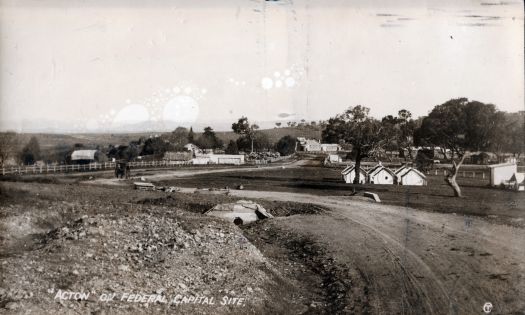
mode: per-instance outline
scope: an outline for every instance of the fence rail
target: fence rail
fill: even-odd
[[[111,170],[115,169],[115,162],[93,162],[95,163],[83,164],[61,165],[35,165],[29,166],[3,167],[1,170],[1,175],[5,175],[14,174],[18,175],[31,174],[47,174],[58,173],[81,172],[85,172],[101,170]],[[191,166],[193,165],[191,161],[167,161],[161,160],[159,161],[141,161],[129,162],[128,164],[130,168],[143,168],[147,167],[151,168],[181,166]]]
[[[14,174],[18,175],[31,174],[49,174],[58,173],[81,172],[85,172],[101,170],[111,170],[115,169],[115,162],[94,162],[87,164],[57,165],[48,164],[44,165],[18,166],[14,167],[3,167],[1,170],[1,175],[7,175]],[[215,165],[216,166],[218,164],[193,164],[192,161],[174,161],[160,160],[158,161],[139,161],[129,162],[128,164],[130,168],[160,168],[165,167],[188,166],[203,167]],[[290,157],[284,156],[286,157],[273,158],[266,160],[250,160],[246,161],[245,165],[263,165],[288,159]]]

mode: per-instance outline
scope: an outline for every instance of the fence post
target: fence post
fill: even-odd
[[[485,179],[485,172],[482,172],[482,179]]]
[[[466,177],[465,172],[464,170],[463,173],[463,177]]]
[[[475,178],[475,172],[472,173],[472,178]]]
[[[435,173],[436,177],[438,174],[437,175],[438,172],[436,168]]]

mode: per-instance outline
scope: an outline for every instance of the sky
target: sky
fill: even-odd
[[[416,117],[427,114],[435,106],[458,96],[497,105],[500,110],[513,111],[524,110],[524,35],[523,2],[518,0],[415,0],[411,1],[363,0],[292,0],[264,1],[258,0],[202,1],[46,0],[0,0],[0,129],[30,132],[86,132],[171,130],[178,126],[193,126],[198,130],[209,124],[217,130],[227,130],[237,118],[244,116],[264,127],[293,120],[324,120],[354,105],[370,106],[372,115],[379,118],[406,108]]]

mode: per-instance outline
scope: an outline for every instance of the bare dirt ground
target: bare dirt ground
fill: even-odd
[[[316,246],[324,249],[326,255],[338,264],[341,270],[350,269],[351,284],[346,293],[346,306],[360,309],[375,314],[392,314],[396,313],[413,314],[479,314],[485,302],[491,302],[494,306],[493,314],[517,314],[525,311],[525,282],[523,278],[525,267],[524,229],[492,224],[480,219],[447,214],[428,213],[412,209],[350,200],[346,201],[339,198],[314,196],[305,194],[249,191],[237,191],[234,195],[246,198],[264,198],[275,200],[308,202],[331,209],[330,215],[310,216],[297,216],[283,220],[273,220],[270,224],[280,230],[289,231],[313,241]],[[356,289],[360,298],[356,301]]]
[[[145,192],[131,190],[131,181],[80,178],[70,183],[69,179],[37,183],[1,183],[0,213],[2,250],[1,255],[0,313],[42,313],[49,309],[49,313],[167,313],[175,311],[185,313],[347,314],[480,314],[486,301],[494,304],[492,314],[525,314],[525,245],[524,228],[461,213],[437,213],[399,206],[373,203],[356,196],[315,194],[316,190],[272,191],[270,186],[261,190],[232,190],[230,196],[194,195],[191,188],[183,189],[184,193]],[[232,294],[245,297],[248,308],[195,306],[177,308],[163,304],[102,304],[91,301],[74,301],[56,302],[50,290],[60,288],[76,289],[95,288],[96,292],[142,291],[171,295],[179,293],[221,295]],[[239,227],[200,214],[216,203],[229,202],[238,198],[256,200],[278,217]],[[175,176],[190,178],[196,173],[178,171]],[[211,185],[201,178],[216,172],[200,173],[202,186]],[[164,182],[175,174],[157,177]],[[305,166],[295,162],[291,167],[298,169]],[[216,170],[222,175],[235,170]]]
[[[290,307],[303,310],[308,309],[305,298],[293,298],[292,292],[298,292],[300,287],[295,280],[283,277],[277,267],[265,258],[244,236],[241,230],[233,224],[202,215],[192,198],[177,197],[180,207],[147,201],[167,195],[156,192],[138,192],[126,187],[100,187],[91,185],[34,183],[0,183],[0,314],[143,314],[175,312],[181,314],[257,314],[266,312],[281,314]],[[132,302],[120,300],[124,293],[165,297],[165,302]],[[214,305],[198,303],[170,303],[177,295],[188,297],[203,297],[214,298]],[[66,299],[56,298],[60,291],[91,293],[87,299]],[[197,201],[202,207],[222,201],[219,197],[210,196]],[[116,300],[109,302],[99,301],[102,294],[116,294]],[[222,305],[226,296],[229,302],[236,297],[237,303]]]

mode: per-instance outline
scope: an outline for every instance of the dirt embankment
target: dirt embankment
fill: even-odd
[[[301,284],[288,279],[245,238],[242,231],[234,225],[199,213],[210,200],[203,202],[200,206],[179,196],[180,205],[170,205],[154,201],[159,192],[137,192],[116,188],[104,188],[81,185],[69,185],[4,183],[0,188],[2,202],[0,206],[2,254],[0,258],[0,314],[15,314],[27,312],[42,314],[65,314],[82,313],[111,314],[115,313],[144,314],[174,312],[186,314],[202,313],[225,314],[270,313],[286,313],[289,307],[304,310],[304,305],[294,300],[294,293]],[[167,302],[147,303],[132,303],[120,300],[124,293],[166,297]],[[176,295],[215,298],[215,304],[169,304]],[[57,299],[60,290],[89,293],[89,299]],[[116,301],[102,303],[99,299],[102,294],[117,294]],[[224,297],[242,299],[237,305],[220,305]]]

